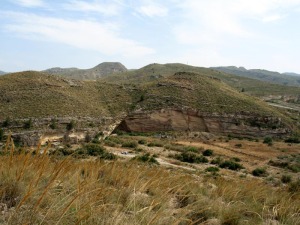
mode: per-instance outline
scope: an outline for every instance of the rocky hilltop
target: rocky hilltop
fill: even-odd
[[[118,62],[104,62],[92,68],[88,69],[68,68],[61,68],[57,67],[48,69],[43,71],[44,72],[49,74],[62,76],[68,78],[82,80],[95,80],[108,75],[127,71],[127,69],[125,66]]]

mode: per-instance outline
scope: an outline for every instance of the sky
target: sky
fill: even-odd
[[[251,69],[255,68],[283,72],[293,72],[300,73],[300,0],[159,0],[21,0],[0,0],[0,70],[8,72],[27,70],[42,70],[54,67],[75,67],[84,69],[93,67],[102,62],[120,62],[130,69],[140,68],[151,63],[182,63],[201,67],[224,66],[241,66]]]

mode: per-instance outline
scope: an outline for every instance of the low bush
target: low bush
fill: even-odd
[[[4,137],[4,133],[3,129],[0,128],[0,140],[1,142]]]
[[[157,160],[156,161],[155,157],[151,156],[150,153],[147,153],[142,155],[136,156],[132,159],[134,160],[141,161],[141,162],[145,162],[153,164],[159,164]]]
[[[231,157],[231,160],[237,162],[241,162],[241,159],[237,157],[233,157],[232,159]]]
[[[227,160],[223,162],[220,164],[221,169],[222,168],[226,168],[232,170],[239,170],[245,168],[240,164],[231,160]]]
[[[200,151],[200,149],[196,147],[190,146],[188,146],[184,148],[185,151],[190,152],[199,153]]]
[[[205,156],[212,156],[213,154],[213,150],[209,149],[206,150],[202,153],[204,157]]]
[[[294,137],[290,137],[285,140],[286,143],[300,143],[300,138],[297,136],[292,136]]]
[[[11,120],[8,116],[6,119],[2,124],[3,127],[9,127],[11,124]]]
[[[138,146],[137,142],[133,141],[127,141],[129,142],[124,142],[122,145],[122,147],[129,148],[136,148]]]
[[[72,131],[70,130],[74,129],[76,124],[74,120],[72,120],[67,124],[66,129],[68,131]]]
[[[145,145],[147,143],[146,140],[142,139],[138,141],[138,144]]]
[[[87,144],[83,147],[86,149],[86,153],[91,156],[98,156],[104,154],[105,150],[106,151],[104,147],[100,145],[96,144]]]
[[[58,126],[57,125],[57,121],[55,119],[51,119],[51,123],[50,123],[49,127],[54,130],[55,128],[56,130]]]
[[[212,163],[210,164],[219,165],[223,162],[223,159],[220,157],[218,157],[214,159],[210,162]]]
[[[285,175],[282,175],[281,179],[282,183],[290,183],[292,181],[292,177],[289,175],[283,174]]]
[[[109,140],[106,140],[104,141],[105,145],[112,147],[116,147],[116,143]]]
[[[28,129],[32,128],[33,125],[32,120],[33,119],[28,119],[30,120],[25,121],[23,127],[24,129]]]
[[[156,142],[150,142],[150,144],[149,142],[147,146],[150,147],[163,147],[163,144]]]
[[[217,167],[212,166],[205,169],[206,172],[210,172],[215,173],[219,171],[219,168]]]
[[[270,147],[273,143],[273,139],[270,137],[265,137],[263,143],[268,144]]]
[[[257,168],[252,171],[252,175],[255,176],[262,177],[267,175],[266,169],[264,168]]]
[[[293,193],[300,192],[300,180],[298,177],[298,180],[290,183],[289,187],[289,191]]]
[[[117,158],[115,154],[108,152],[103,152],[99,157],[100,159],[111,160],[115,160]]]
[[[201,155],[197,154],[193,152],[183,152],[183,153],[175,155],[175,158],[183,162],[194,163],[207,163],[208,161],[209,160],[205,157]]]

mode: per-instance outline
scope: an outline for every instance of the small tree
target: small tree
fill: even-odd
[[[51,121],[50,125],[49,125],[51,129],[56,129],[57,127],[57,123],[55,119],[51,119]]]
[[[74,129],[75,125],[76,125],[74,120],[72,120],[67,124],[66,128],[69,132],[70,131],[73,129]]]
[[[0,128],[0,142],[2,140],[4,136],[4,132],[3,129]]]
[[[273,141],[271,137],[265,137],[263,143],[268,144],[270,147],[273,143]]]
[[[209,149],[206,150],[202,153],[204,157],[205,156],[212,156],[213,154],[213,150]]]
[[[266,169],[264,168],[257,168],[253,170],[252,173],[253,176],[257,176],[260,177],[268,175],[267,174]]]
[[[6,118],[6,119],[2,124],[3,127],[9,127],[11,123],[11,121],[9,117]]]
[[[292,177],[289,175],[283,174],[285,175],[282,175],[281,179],[282,183],[290,183],[292,181]]]
[[[33,124],[32,125],[32,120],[30,117],[30,119],[24,122],[24,126],[22,126],[26,129],[28,129],[32,128]]]

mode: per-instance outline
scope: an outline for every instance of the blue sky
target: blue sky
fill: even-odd
[[[176,62],[205,67],[216,66],[227,66],[231,65],[265,69],[282,72],[295,72],[300,73],[300,0],[166,0],[162,1],[154,0],[47,0],[1,0],[0,11],[0,70],[9,71],[16,71],[32,69],[41,70],[53,67],[68,67],[89,68],[105,61],[118,61],[122,63],[128,68],[139,68],[151,63],[165,63]]]

